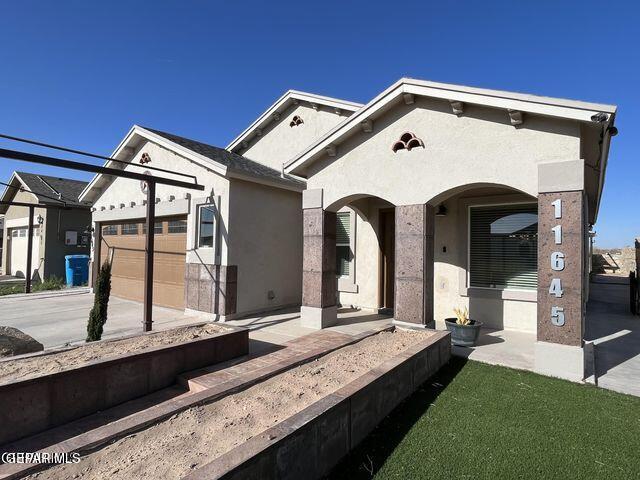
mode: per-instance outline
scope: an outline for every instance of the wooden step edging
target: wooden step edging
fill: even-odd
[[[449,361],[451,354],[450,332],[438,331],[432,336],[402,352],[333,393],[326,396],[304,409],[189,474],[182,480],[199,480],[210,479],[239,480],[249,478],[306,478],[311,479],[320,478],[329,473],[334,466],[355,447],[396,407]]]

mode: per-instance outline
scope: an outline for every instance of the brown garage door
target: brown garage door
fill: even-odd
[[[129,222],[102,225],[102,237],[100,251],[101,265],[108,257],[112,258],[112,295],[142,302],[144,287],[144,264],[145,226],[142,220],[134,220]],[[184,288],[186,241],[186,217],[159,218],[155,225],[154,274],[153,304],[175,308],[184,308]]]

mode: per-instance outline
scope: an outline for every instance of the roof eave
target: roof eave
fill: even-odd
[[[132,142],[136,135],[158,144],[163,147],[175,152],[196,163],[223,176],[227,175],[227,167],[222,164],[169,140],[168,139],[135,124],[110,157],[121,161],[122,159],[117,158],[126,146],[127,147]],[[79,196],[79,201],[84,201],[89,192],[94,188],[99,180],[105,174],[96,174]],[[103,166],[108,167],[114,162],[107,160]]]
[[[591,117],[601,111],[612,117],[618,108],[613,105],[599,104],[531,95],[430,82],[406,78],[402,78],[389,87],[345,121],[338,125],[296,157],[285,164],[285,172],[293,174],[301,175],[304,168],[312,162],[331,143],[337,144],[353,132],[361,122],[368,119],[385,106],[402,94],[409,93],[416,95],[480,105],[492,108],[515,110],[547,116],[570,119],[583,122],[592,122]]]
[[[236,148],[248,137],[256,130],[262,127],[268,123],[276,112],[295,99],[308,102],[321,104],[329,107],[338,108],[354,112],[360,109],[363,105],[358,103],[314,94],[295,90],[289,90],[280,97],[268,108],[252,123],[233,140],[227,145],[226,149],[231,151]]]
[[[250,175],[236,170],[228,170],[227,177],[251,182],[276,188],[288,190],[296,192],[301,192],[306,189],[306,184],[298,184],[284,180],[280,182],[269,178]]]

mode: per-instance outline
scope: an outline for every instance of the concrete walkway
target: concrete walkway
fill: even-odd
[[[301,326],[299,308],[293,308],[226,322],[232,325],[243,326],[250,329],[250,354],[259,353],[261,349],[269,349],[272,344],[282,345],[294,339],[316,332],[317,330]],[[349,309],[340,309],[338,313],[338,325],[324,330],[350,335],[358,335],[366,331],[380,328],[391,324],[392,318],[388,316]]]
[[[640,316],[632,316],[629,309],[629,291],[628,278],[614,275],[596,275],[590,285],[590,298],[587,309],[586,339],[593,341],[595,348],[595,372],[597,386],[632,395],[640,396]]]
[[[15,327],[28,334],[43,344],[46,348],[63,345],[67,343],[83,342],[86,337],[86,327],[90,309],[93,305],[94,296],[86,290],[81,291],[43,292],[26,295],[22,294],[0,297],[0,325]],[[108,317],[103,338],[110,338],[142,332],[142,303],[111,297],[109,304]],[[154,307],[154,329],[159,330],[206,320],[206,318],[196,315],[187,315],[182,311],[159,307]]]
[[[458,356],[493,365],[500,365],[516,369],[534,371],[534,346],[537,334],[517,331],[482,328],[477,344],[473,347],[452,346],[452,354]],[[436,322],[436,330],[446,330],[445,322]]]

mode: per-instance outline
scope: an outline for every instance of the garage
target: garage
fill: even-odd
[[[112,263],[112,295],[136,301],[142,302],[144,293],[144,267],[146,227],[143,218],[119,223],[102,223],[100,257],[101,264],[110,257]],[[184,287],[187,221],[186,216],[158,218],[155,225],[153,304],[178,309],[184,309]]]
[[[9,239],[10,259],[8,273],[17,277],[24,278],[26,269],[27,258],[28,228],[26,227],[13,228],[8,231]],[[34,227],[34,236],[32,248],[32,256],[31,267],[32,275],[39,267],[39,251],[40,244],[39,227]]]

